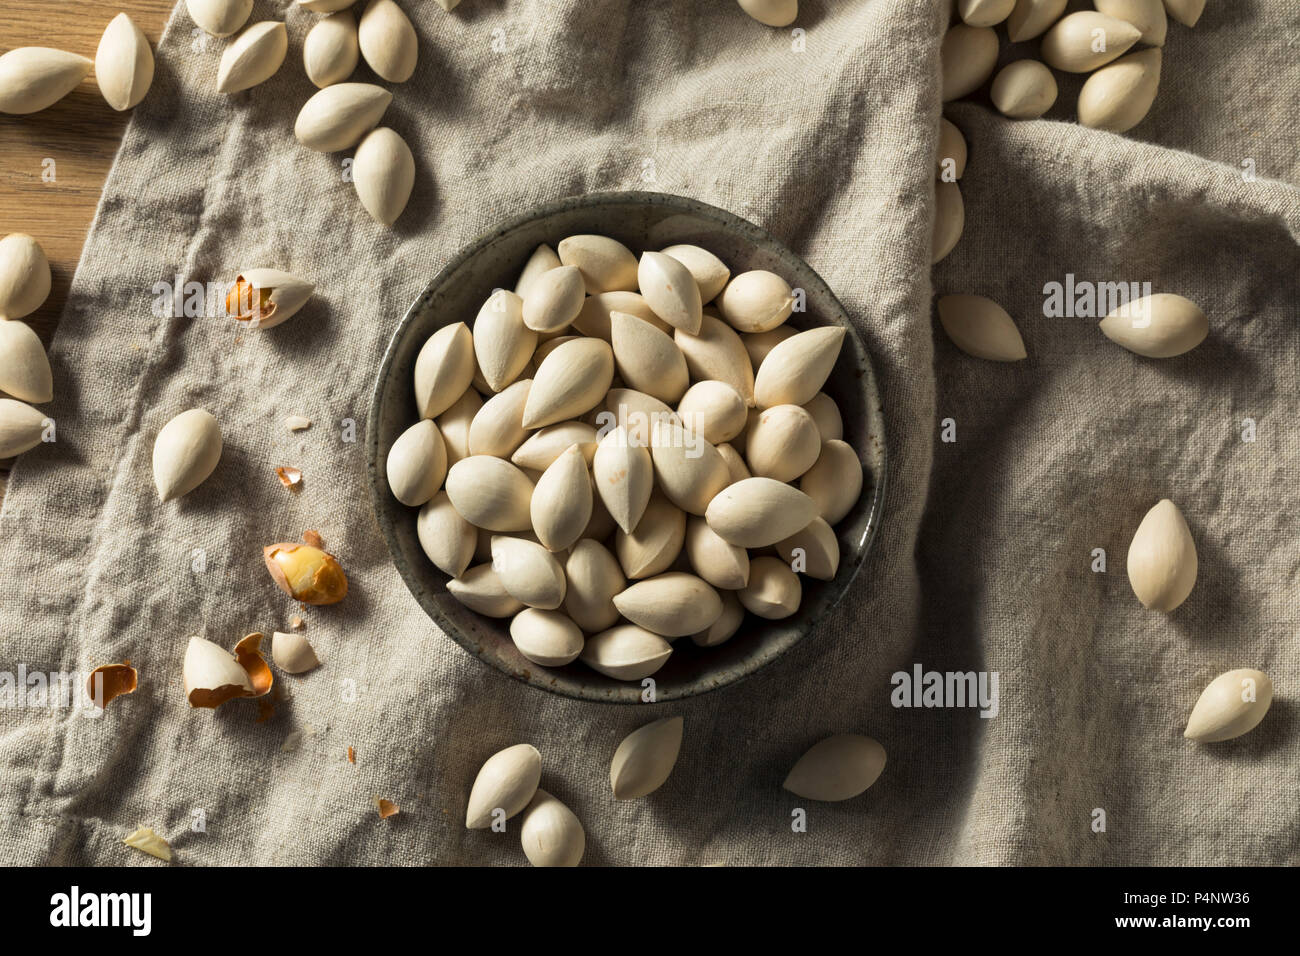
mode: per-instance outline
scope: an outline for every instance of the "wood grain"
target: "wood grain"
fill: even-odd
[[[104,184],[130,115],[114,111],[101,97],[92,74],[74,92],[46,110],[23,116],[0,115],[0,236],[15,232],[31,233],[41,243],[51,263],[53,278],[51,296],[39,310],[24,319],[49,345]],[[101,34],[113,17],[125,11],[144,32],[155,49],[175,0],[9,0],[0,6],[0,52],[24,46],[50,46],[94,58]]]

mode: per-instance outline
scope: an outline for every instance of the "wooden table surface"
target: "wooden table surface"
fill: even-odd
[[[73,93],[46,110],[22,116],[0,115],[0,236],[15,232],[29,233],[40,242],[50,261],[53,274],[52,294],[43,306],[25,319],[48,345],[62,307],[108,172],[130,115],[114,111],[101,97],[92,73]],[[0,53],[22,46],[49,46],[94,58],[100,36],[112,18],[122,11],[130,15],[155,47],[176,0],[8,0],[0,6]]]

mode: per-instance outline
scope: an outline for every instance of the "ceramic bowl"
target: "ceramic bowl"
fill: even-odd
[[[524,659],[509,638],[509,619],[488,619],[465,608],[445,590],[446,577],[427,559],[416,538],[417,509],[403,506],[390,494],[385,473],[386,454],[399,434],[417,420],[412,381],[414,360],[425,341],[441,326],[461,320],[469,324],[494,288],[513,288],[524,263],[541,242],[555,246],[568,235],[592,233],[614,237],[638,253],[680,243],[694,243],[715,252],[735,275],[752,268],[772,271],[806,293],[806,311],[793,314],[788,323],[799,329],[832,323],[848,329],[839,360],[824,389],[838,404],[844,421],[845,439],[858,451],[864,466],[864,491],[854,508],[836,528],[842,554],[837,576],[828,582],[802,578],[803,600],[798,613],[782,621],[765,621],[748,614],[737,635],[718,647],[699,648],[688,638],[676,639],[671,660],[654,676],[656,700],[665,701],[703,693],[734,683],[795,649],[848,591],[867,555],[880,519],[886,456],[881,406],[870,359],[844,307],[812,268],[763,229],[724,210],[687,198],[658,193],[628,192],[588,195],[552,202],[497,227],[454,257],[411,306],[392,337],[376,380],[366,437],[371,496],[377,521],[404,582],[439,630],[481,661],[516,679],[549,692],[592,701],[642,703],[641,683],[613,681],[578,662],[559,668],[543,668]]]

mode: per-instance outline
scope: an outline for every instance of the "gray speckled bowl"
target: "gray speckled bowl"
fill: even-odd
[[[803,602],[796,615],[781,621],[764,621],[748,615],[739,632],[723,645],[705,650],[686,638],[675,640],[673,656],[655,676],[659,702],[690,696],[734,683],[784,654],[811,631],[848,589],[867,555],[880,519],[886,456],[881,406],[869,357],[841,305],[826,283],[801,259],[759,227],[718,208],[679,196],[645,192],[583,195],[546,204],[526,215],[501,225],[455,256],[412,305],[394,334],[378,374],[367,429],[369,478],[374,511],[398,570],[409,589],[434,622],[468,652],[515,679],[558,694],[595,701],[641,703],[641,684],[613,681],[577,662],[562,668],[543,668],[521,657],[508,635],[508,621],[485,618],[460,605],[445,589],[446,578],[425,556],[416,538],[416,509],[400,505],[389,492],[383,463],[394,440],[417,419],[412,381],[414,359],[427,338],[442,325],[461,320],[470,323],[494,287],[512,288],[530,253],[542,242],[555,246],[567,235],[593,233],[613,236],[638,253],[678,243],[698,244],[719,255],[735,274],[757,268],[772,270],[806,292],[807,312],[794,314],[789,324],[801,328],[833,323],[849,329],[837,365],[824,390],[839,404],[845,424],[845,438],[863,457],[864,493],[850,514],[836,527],[842,554],[837,576],[829,583],[803,578]]]

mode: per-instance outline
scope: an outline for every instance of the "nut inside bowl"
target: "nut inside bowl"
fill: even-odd
[[[869,551],[881,515],[885,458],[883,419],[870,359],[838,299],[810,266],[759,227],[725,211],[688,198],[648,192],[592,194],[556,201],[496,228],[453,258],[410,307],[394,334],[379,370],[367,427],[370,492],[377,520],[403,581],[432,620],[467,651],[514,678],[555,693],[592,701],[643,703],[641,681],[614,681],[578,661],[560,668],[541,667],[522,657],[510,638],[509,619],[484,618],[458,602],[445,588],[447,578],[425,555],[415,534],[418,509],[400,504],[389,490],[384,463],[397,436],[419,419],[412,382],[415,359],[427,339],[440,327],[463,320],[469,325],[494,288],[513,289],[522,267],[539,244],[555,246],[568,235],[598,233],[621,241],[637,254],[681,243],[697,244],[719,256],[734,275],[757,268],[772,271],[806,294],[806,310],[792,314],[787,323],[798,330],[832,324],[848,329],[838,360],[824,388],[843,413],[844,439],[857,451],[863,466],[863,492],[851,510],[834,528],[842,554],[836,576],[828,582],[801,576],[803,600],[796,614],[780,621],[747,615],[738,633],[720,646],[700,648],[689,638],[675,639],[671,659],[653,676],[656,701],[692,696],[735,682],[781,656],[813,629],[848,589]]]

